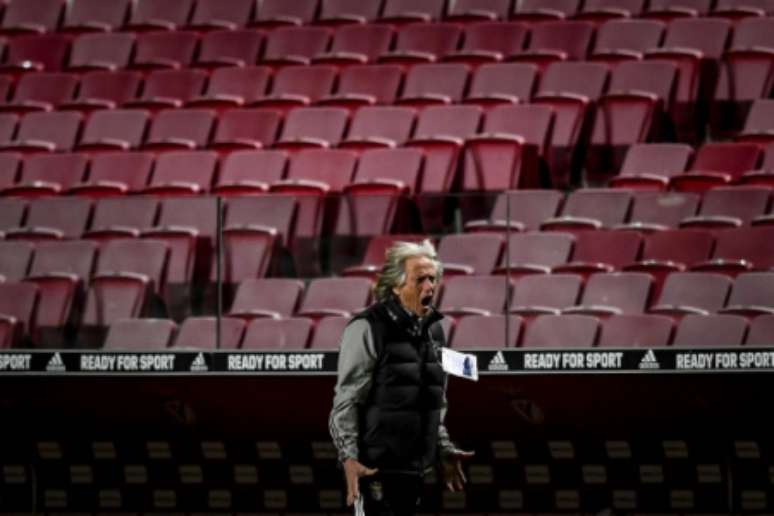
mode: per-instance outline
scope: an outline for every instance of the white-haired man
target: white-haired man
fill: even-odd
[[[454,446],[443,423],[446,407],[446,377],[441,366],[440,350],[445,340],[439,321],[443,316],[432,307],[432,301],[443,271],[431,242],[420,243],[398,242],[387,251],[385,263],[375,286],[376,303],[352,319],[345,329],[341,339],[337,382],[329,423],[330,431],[344,469],[347,486],[347,504],[352,505],[361,495],[366,516],[384,515],[409,516],[415,513],[425,472],[440,462],[443,466],[444,481],[450,490],[461,490],[465,481],[460,461],[473,455]]]

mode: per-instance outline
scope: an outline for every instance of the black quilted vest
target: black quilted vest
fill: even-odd
[[[438,432],[445,379],[440,362],[440,349],[444,344],[444,334],[438,321],[444,316],[433,310],[420,324],[403,309],[395,298],[373,305],[354,318],[364,318],[370,323],[377,355],[371,390],[365,404],[359,409],[360,438],[359,443],[360,461],[370,467],[377,467],[383,472],[408,472],[420,474],[437,462],[437,450]]]

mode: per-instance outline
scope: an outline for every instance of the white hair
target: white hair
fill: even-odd
[[[398,241],[386,251],[384,264],[377,280],[374,290],[377,301],[384,301],[392,295],[394,288],[402,286],[406,279],[405,263],[409,258],[418,257],[428,257],[436,268],[436,284],[440,283],[442,272],[442,263],[438,260],[435,248],[428,238],[420,243]]]

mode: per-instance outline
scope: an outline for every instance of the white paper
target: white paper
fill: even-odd
[[[477,356],[470,354],[466,354],[443,347],[442,350],[442,369],[449,374],[474,381],[478,381],[478,377]]]
[[[364,503],[362,495],[355,498],[354,507],[354,515],[357,516],[365,516],[364,507]]]

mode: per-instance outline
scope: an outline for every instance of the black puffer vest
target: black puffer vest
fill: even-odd
[[[434,310],[420,323],[406,312],[394,297],[386,301],[373,305],[356,317],[366,319],[370,324],[377,354],[377,362],[374,370],[372,387],[367,400],[360,410],[360,459],[363,464],[388,472],[400,471],[421,474],[437,462],[437,442],[445,378],[440,362],[440,349],[444,344],[444,335],[439,321],[443,316]]]

